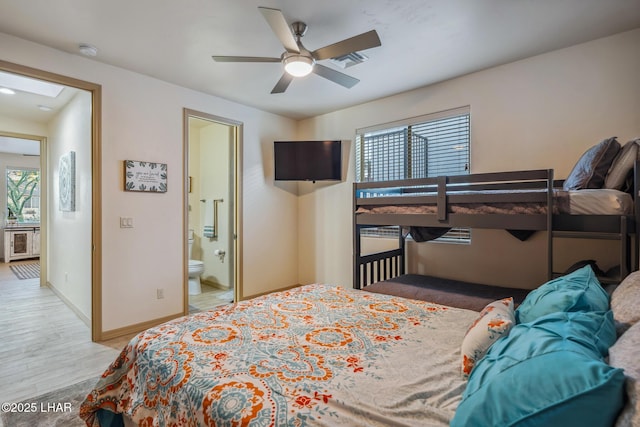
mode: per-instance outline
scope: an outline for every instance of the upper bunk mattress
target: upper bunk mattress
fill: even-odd
[[[588,215],[631,215],[634,209],[633,200],[630,194],[611,189],[586,189],[575,191],[554,190],[554,199],[553,214]],[[465,214],[546,214],[547,208],[545,203],[538,203],[499,202],[495,203],[448,203],[448,209],[449,213]],[[359,206],[356,213],[379,214],[435,214],[439,211],[436,204],[423,204],[419,205],[413,204],[402,205],[392,204],[384,204],[384,196],[378,196],[380,200],[380,205]],[[494,191],[476,192],[480,194],[493,194],[500,195],[509,194],[509,191]],[[473,194],[470,192],[458,192],[455,194]],[[547,191],[545,190],[530,190],[523,193],[535,191]]]
[[[563,212],[576,215],[628,215],[633,213],[634,209],[633,199],[630,194],[618,190],[610,189],[585,189],[581,190],[568,192],[569,200],[569,212]]]

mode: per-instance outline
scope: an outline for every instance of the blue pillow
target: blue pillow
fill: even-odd
[[[600,284],[590,266],[587,265],[569,274],[552,280],[531,291],[516,311],[516,323],[526,323],[550,313],[559,312],[582,311],[607,311],[609,307],[609,296]]]
[[[451,423],[451,427],[496,425],[505,426],[612,426],[624,402],[624,375],[622,370],[609,366],[603,359],[603,355],[615,338],[615,327],[611,313],[579,312],[558,312],[540,318],[534,322],[516,325],[508,336],[495,342],[485,357],[478,362],[472,371],[462,400]]]

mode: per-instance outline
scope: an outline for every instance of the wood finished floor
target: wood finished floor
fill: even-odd
[[[8,264],[0,262],[0,402],[17,402],[100,375],[116,357],[132,336],[123,337],[99,343],[92,342],[89,328],[47,287],[39,287],[39,279],[19,280],[11,271]],[[202,297],[193,300],[198,309],[204,309],[206,304],[228,303],[229,292],[204,287]]]
[[[189,303],[190,313],[206,310],[216,306],[233,302],[233,290],[225,290],[202,283],[201,286],[202,294],[194,295],[189,295]]]
[[[8,264],[0,263],[0,361],[0,402],[18,402],[101,374],[114,359],[130,337],[103,343],[91,343],[90,329],[48,288],[39,286],[39,279],[18,280],[11,271]]]

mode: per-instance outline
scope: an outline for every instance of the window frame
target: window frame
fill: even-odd
[[[369,171],[368,175],[372,176],[370,170],[365,170],[365,151],[363,147],[365,135],[373,136],[379,134],[405,131],[404,149],[404,176],[399,177],[395,176],[389,177],[384,180],[395,179],[412,179],[412,129],[426,126],[430,123],[454,118],[466,115],[466,152],[463,156],[464,172],[460,171],[450,174],[469,174],[471,168],[470,161],[471,139],[471,110],[469,105],[461,107],[401,120],[358,129],[356,129],[355,144],[355,182],[366,182],[365,177]],[[471,244],[471,228],[454,228],[439,238],[433,240],[430,242],[439,243]],[[364,228],[361,232],[362,236],[383,238],[398,237],[398,226],[390,226],[388,227],[378,227]],[[429,150],[427,140],[425,142],[425,150]],[[428,166],[425,166],[425,171],[428,177]],[[371,179],[371,181],[384,181],[379,179]]]
[[[28,200],[32,205],[35,197],[37,198],[38,210],[37,220],[29,221],[23,221],[19,216],[23,216],[14,211],[17,224],[36,224],[40,223],[42,216],[42,197],[41,193],[42,175],[41,169],[37,167],[23,166],[6,166],[5,171],[5,204],[6,208],[5,215],[8,218],[10,206],[9,199],[9,180],[10,182],[9,174],[13,171],[18,171],[37,172],[38,178],[34,191]],[[23,206],[23,211],[27,208]],[[31,205],[29,208],[34,209]]]

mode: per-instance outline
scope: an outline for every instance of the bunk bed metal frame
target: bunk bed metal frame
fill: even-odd
[[[354,276],[353,287],[359,289],[373,283],[405,274],[405,255],[406,243],[401,228],[411,226],[448,228],[455,227],[539,231],[546,233],[547,275],[549,279],[560,274],[553,271],[553,238],[577,238],[619,240],[620,276],[615,278],[601,278],[602,283],[618,283],[631,272],[638,269],[638,235],[635,224],[640,224],[639,166],[637,161],[633,171],[633,195],[634,213],[627,215],[579,215],[554,213],[554,191],[562,187],[563,180],[553,180],[553,169],[474,174],[456,176],[372,182],[357,182],[353,184],[353,236]],[[535,203],[544,205],[547,213],[518,214],[450,213],[449,205],[466,203]],[[400,226],[398,232],[398,245],[396,249],[365,255],[361,253],[361,232],[365,227]],[[435,214],[377,213],[357,212],[360,207],[377,207],[390,205],[414,206],[423,205],[437,206]]]

